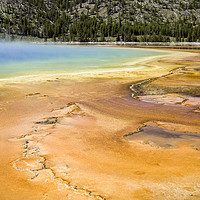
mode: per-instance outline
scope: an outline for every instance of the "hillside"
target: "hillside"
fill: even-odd
[[[184,41],[193,42],[200,41],[200,0],[152,0],[118,0],[114,1],[96,0],[10,0],[4,0],[0,2],[0,27],[1,37],[4,38],[8,35],[13,39],[17,36],[31,36],[37,38],[44,38],[44,40],[63,41],[140,41],[144,42],[149,41],[157,42],[168,41]]]

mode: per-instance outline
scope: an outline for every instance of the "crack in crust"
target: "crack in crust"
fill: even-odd
[[[20,171],[26,171],[31,173],[34,175],[27,180],[34,181],[45,169],[48,173],[52,180],[64,186],[68,189],[73,191],[81,195],[87,196],[94,199],[102,200],[106,200],[106,198],[91,191],[87,189],[82,188],[77,185],[75,185],[70,182],[55,175],[53,167],[47,167],[47,161],[46,157],[42,154],[40,150],[39,143],[40,139],[49,135],[50,134],[49,129],[55,128],[56,124],[59,123],[59,118],[69,117],[75,115],[84,115],[84,113],[79,106],[75,103],[69,103],[64,107],[57,109],[51,111],[55,116],[48,118],[42,121],[39,121],[34,124],[38,125],[31,128],[35,129],[31,133],[10,139],[10,141],[14,141],[23,140],[24,142],[22,145],[23,149],[22,153],[22,157],[17,159],[18,160],[13,161],[12,166],[16,169]],[[68,176],[70,167],[66,165],[65,167],[61,167],[65,172]]]

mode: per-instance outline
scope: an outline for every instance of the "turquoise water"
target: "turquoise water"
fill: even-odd
[[[136,59],[144,57],[160,55],[165,53],[161,52],[147,50],[131,49],[113,48],[109,48],[90,46],[78,46],[56,45],[48,45],[25,43],[0,43],[0,79],[26,75],[46,74],[59,73],[81,72],[90,71],[98,71],[104,69],[108,70],[113,69],[119,69],[127,67],[124,63],[130,62]]]

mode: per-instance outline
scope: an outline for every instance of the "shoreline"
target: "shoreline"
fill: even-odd
[[[200,42],[126,42],[122,41],[118,42],[77,42],[79,41],[63,42],[60,41],[56,42],[49,41],[45,42],[43,41],[39,41],[19,40],[13,41],[1,40],[0,42],[16,42],[21,43],[19,42],[30,43],[38,44],[57,45],[72,45],[76,46],[76,45],[100,46],[106,46],[106,45],[110,46],[129,47],[142,48],[140,47],[149,48],[172,48],[184,48],[186,49],[191,48],[195,48],[200,49]]]
[[[130,72],[136,71],[139,70],[144,70],[148,67],[144,66],[138,66],[137,65],[141,65],[154,60],[163,59],[167,58],[172,56],[173,57],[180,55],[184,57],[190,55],[190,52],[185,52],[184,54],[186,55],[182,55],[183,54],[182,52],[167,50],[162,50],[155,48],[157,49],[151,49],[150,51],[166,52],[166,55],[146,56],[148,57],[136,58],[135,60],[122,63],[122,68],[116,69],[112,68],[108,70],[103,69],[87,71],[77,72],[70,72],[56,73],[42,74],[44,73],[32,75],[24,75],[16,76],[5,78],[0,78],[0,83],[14,81],[28,81],[45,80],[48,78],[53,79],[58,77],[67,78],[77,76],[82,76],[82,77],[86,76],[103,74],[110,73]],[[134,48],[130,47],[113,47],[115,48],[135,49]],[[105,48],[114,48],[107,46],[108,47],[103,46],[99,47]],[[145,48],[138,48],[142,50]],[[136,66],[135,68],[134,65],[136,65]],[[128,66],[132,66],[133,67],[130,67]],[[147,50],[149,49],[144,49]]]

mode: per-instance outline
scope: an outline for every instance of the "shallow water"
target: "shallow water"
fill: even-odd
[[[200,133],[188,133],[173,131],[169,130],[159,127],[144,126],[138,130],[140,131],[134,132],[123,137],[129,141],[134,141],[139,140],[143,142],[141,143],[152,145],[150,146],[154,146],[164,148],[175,148],[178,144],[179,143],[187,143],[199,149],[200,147]]]
[[[163,55],[163,52],[135,49],[108,48],[89,46],[78,46],[56,45],[45,45],[29,43],[8,43],[0,42],[0,78],[6,78],[25,75],[45,74],[60,73],[74,72],[95,71],[106,69],[105,70],[126,68],[125,62],[126,63],[140,58],[159,55]]]

